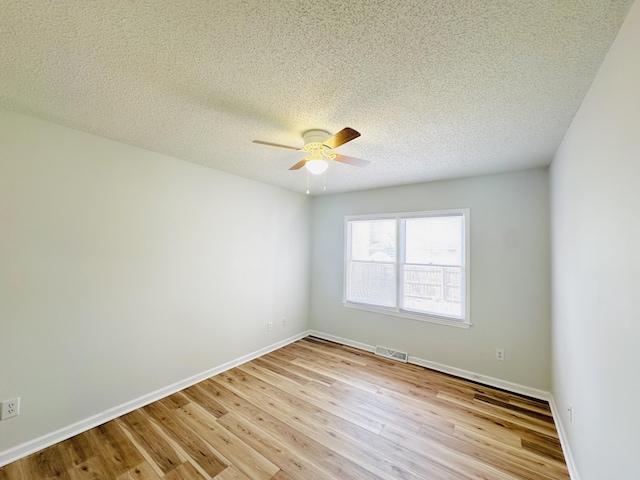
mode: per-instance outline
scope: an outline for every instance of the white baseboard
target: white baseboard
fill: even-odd
[[[313,336],[337,343],[344,345],[350,346],[358,349],[367,351],[372,353],[375,351],[375,347],[370,345],[354,341],[322,332],[312,330],[309,331],[309,335]]]
[[[310,335],[311,331],[305,331],[298,334],[203,372],[115,407],[55,431],[16,446],[4,451],[0,452],[0,467],[81,433],[137,409],[184,389],[213,376],[240,365]]]
[[[578,470],[573,457],[568,440],[561,418],[560,411],[556,404],[553,396],[551,396],[549,402],[552,413],[560,441],[571,480],[579,480]]]
[[[409,356],[408,363],[414,364],[438,371],[493,387],[503,389],[515,393],[547,401],[551,398],[550,393],[545,391],[529,387],[484,375],[449,366],[417,357]],[[325,333],[312,330],[308,334],[324,339],[370,352],[374,351],[376,347]]]
[[[505,390],[522,395],[542,400],[549,401],[550,397],[550,393],[545,391],[526,386],[477,373],[423,359],[416,357],[409,356],[408,362],[413,364],[422,366],[434,370],[483,384],[489,386]]]

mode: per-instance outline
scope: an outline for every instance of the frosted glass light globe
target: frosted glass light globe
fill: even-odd
[[[328,162],[324,160],[310,160],[305,163],[305,166],[310,173],[316,175],[320,174],[326,171],[328,167]]]

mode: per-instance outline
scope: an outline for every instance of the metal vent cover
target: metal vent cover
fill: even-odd
[[[408,353],[394,350],[389,348],[377,345],[374,352],[377,355],[385,357],[391,359],[403,362],[403,363],[407,363],[408,357]]]

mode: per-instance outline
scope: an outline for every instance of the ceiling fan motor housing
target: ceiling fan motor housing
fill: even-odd
[[[321,130],[309,130],[303,133],[303,138],[305,147],[310,144],[320,144],[314,148],[319,148],[325,141],[331,137],[331,134],[325,131]],[[308,150],[305,148],[306,152],[311,150]]]

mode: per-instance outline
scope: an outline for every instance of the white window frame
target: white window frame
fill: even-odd
[[[471,327],[470,300],[471,296],[470,279],[470,208],[429,211],[393,213],[384,214],[345,215],[344,237],[343,306],[376,313],[462,328],[467,328]],[[401,268],[404,263],[400,261],[405,256],[404,235],[401,227],[403,219],[443,216],[459,216],[463,217],[464,240],[463,249],[463,283],[464,299],[463,306],[464,312],[461,318],[457,318],[433,314],[425,314],[403,310],[399,307],[402,291]],[[350,235],[349,222],[354,221],[379,220],[392,219],[396,220],[396,299],[396,307],[385,307],[348,301],[346,297],[347,293],[347,284],[351,242]]]

